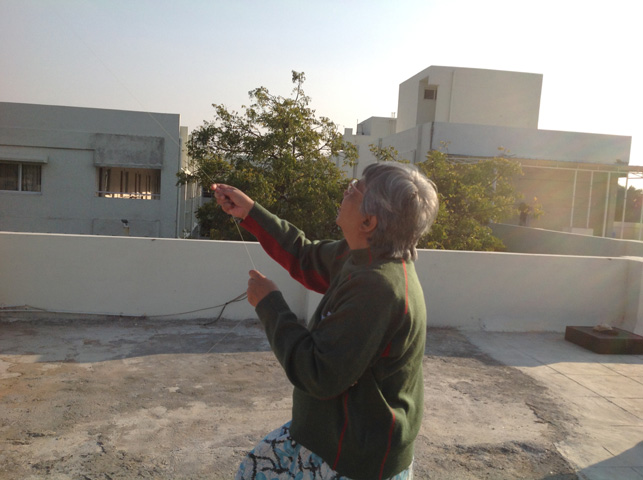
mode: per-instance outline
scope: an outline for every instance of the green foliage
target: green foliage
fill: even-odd
[[[625,194],[626,191],[625,186],[619,184],[617,189],[616,210],[615,219],[620,222],[623,217],[623,210],[624,200],[626,197],[625,217],[625,221],[628,222],[638,223],[641,218],[641,208],[643,204],[643,190],[638,189],[631,185],[628,186],[627,191],[627,197]]]
[[[369,151],[375,156],[377,162],[396,161],[402,163],[409,163],[408,161],[398,158],[398,153],[396,149],[391,146],[385,147],[381,147],[373,145],[370,145]]]
[[[504,250],[504,246],[498,238],[494,237],[488,225],[516,215],[520,197],[511,180],[522,172],[519,162],[507,158],[499,157],[473,163],[451,161],[446,153],[434,150],[428,153],[426,161],[417,165],[423,172],[434,181],[438,189],[440,205],[438,216],[432,230],[417,244],[421,248],[456,250],[499,251]]]
[[[436,221],[428,234],[423,237],[418,244],[419,248],[454,250],[500,251],[505,247],[500,240],[493,235],[488,223],[500,221],[518,213],[519,196],[511,182],[514,177],[523,173],[518,162],[502,157],[472,163],[452,161],[445,152],[435,150],[428,153],[425,161],[416,165],[437,185],[439,200],[439,211]],[[371,151],[379,161],[398,161],[396,149],[371,146]]]
[[[295,85],[291,99],[273,95],[263,86],[248,92],[252,103],[241,114],[227,109],[224,105],[214,105],[216,118],[193,131],[188,146],[188,152],[193,161],[189,172],[179,173],[179,183],[194,181],[207,188],[213,183],[224,183],[238,187],[273,213],[305,230],[310,238],[325,238],[339,235],[334,222],[347,180],[341,170],[336,166],[334,158],[341,158],[350,165],[357,159],[357,147],[344,141],[335,124],[326,117],[316,117],[314,110],[309,107],[310,98],[305,95],[302,86],[305,80],[304,74],[292,71],[292,81]],[[196,212],[202,231],[216,239],[239,239],[239,234],[229,218],[211,201]]]

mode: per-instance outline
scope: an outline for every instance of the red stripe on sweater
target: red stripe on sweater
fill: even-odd
[[[336,255],[336,259],[342,259],[348,256],[349,252],[350,254],[350,249],[347,248],[344,252],[337,256]]]
[[[314,270],[303,271],[297,258],[292,254],[283,249],[273,237],[251,217],[247,216],[241,224],[242,226],[256,237],[268,255],[276,261],[289,272],[292,277],[307,288],[322,294],[326,292],[329,286],[329,280]]]
[[[343,398],[344,422],[340,436],[338,444],[338,448],[336,458],[333,465],[332,469],[335,470],[339,461],[341,453],[343,440],[347,429],[348,423],[348,410],[347,406],[348,398],[348,391],[346,391]]]
[[[382,461],[380,470],[379,479],[382,479],[383,475],[384,467],[389,453],[391,449],[392,437],[394,429],[396,417],[394,412],[391,409],[392,418],[391,425],[389,431],[388,437],[387,448]]]

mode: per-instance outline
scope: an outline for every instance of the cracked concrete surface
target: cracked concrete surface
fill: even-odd
[[[260,325],[254,320],[239,322],[224,320],[206,326],[208,320],[171,321],[65,318],[42,318],[31,321],[0,321],[0,479],[118,479],[141,478],[168,479],[231,479],[241,459],[264,435],[290,419],[291,387],[269,348]],[[558,453],[554,444],[566,438],[565,424],[573,421],[545,386],[517,369],[505,366],[480,351],[458,330],[429,329],[425,363],[425,419],[416,445],[415,476],[420,479],[575,479],[573,469]]]

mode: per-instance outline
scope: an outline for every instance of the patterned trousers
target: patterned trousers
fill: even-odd
[[[340,475],[318,456],[295,441],[290,435],[290,421],[267,435],[243,460],[236,475],[234,480],[351,480],[348,478]],[[408,469],[386,480],[413,480],[412,464]]]

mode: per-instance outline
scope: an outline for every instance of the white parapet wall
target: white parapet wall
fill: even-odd
[[[248,271],[254,267],[242,242],[217,242],[173,239],[14,233],[0,233],[0,304],[7,306],[26,306],[53,312],[106,315],[190,318],[216,316],[221,308],[210,308],[226,303],[246,291]],[[247,246],[257,267],[278,282],[297,311],[301,311],[303,301],[297,284],[255,245],[250,242]],[[226,307],[225,316],[229,318],[247,318],[255,316],[254,311],[247,302],[237,302]]]
[[[566,326],[592,326],[603,324],[622,327],[632,331],[636,325],[640,292],[641,259],[477,252],[433,251],[420,251],[418,271],[425,293],[430,318],[433,323],[467,329],[477,329],[495,331],[564,331]]]
[[[312,314],[321,296],[305,290],[263,252],[256,243],[45,234],[0,232],[0,319],[20,318],[36,311],[86,316],[101,315],[130,317],[145,316],[155,318],[212,318],[218,316],[222,305],[245,292],[249,270],[255,267],[277,283],[294,312],[303,320]],[[643,335],[643,300],[641,295],[643,259],[630,257],[599,257],[421,250],[416,266],[426,297],[429,325],[495,331],[564,331],[566,326],[590,326],[607,323]],[[230,319],[256,318],[254,310],[245,300],[227,306],[223,316]]]

